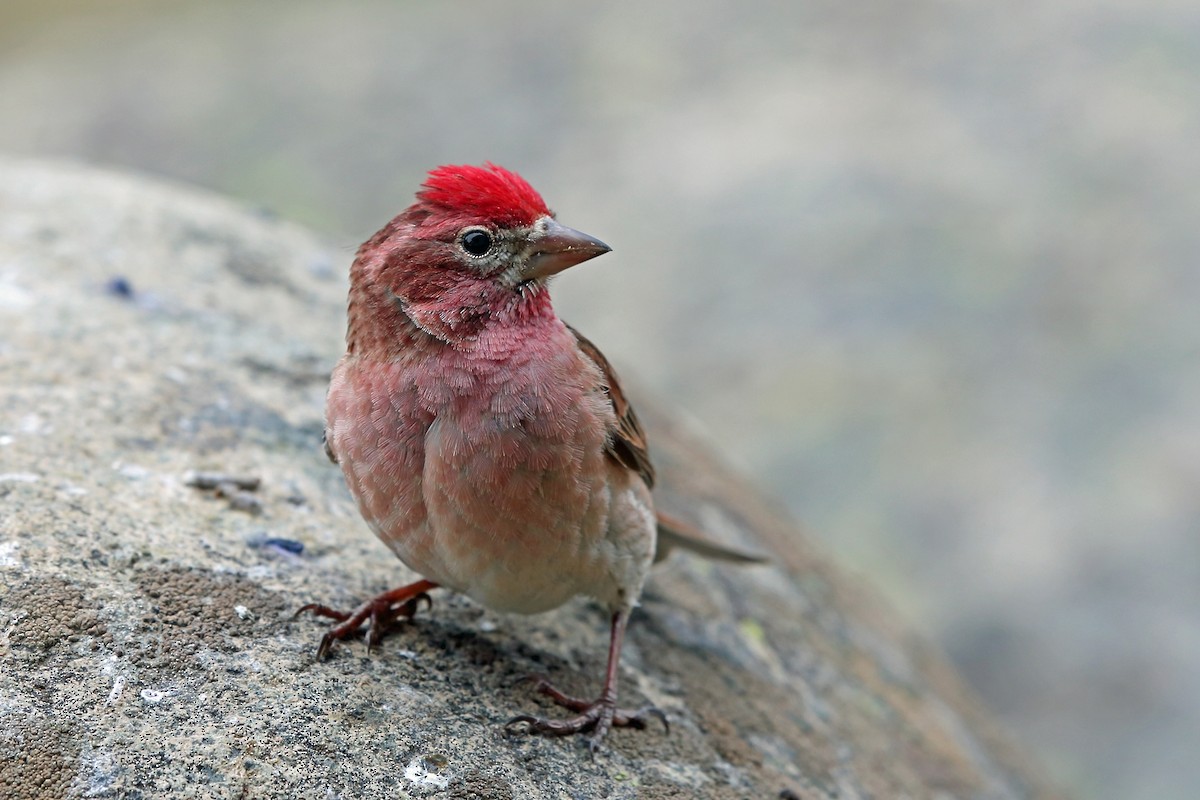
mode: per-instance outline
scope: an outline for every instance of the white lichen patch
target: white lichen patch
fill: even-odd
[[[145,702],[152,705],[157,705],[176,696],[177,692],[172,690],[143,689],[140,693],[141,699]]]
[[[449,761],[442,755],[426,755],[414,758],[407,766],[404,773],[405,778],[413,784],[414,788],[423,793],[444,790],[449,786],[450,777],[446,769]]]
[[[21,563],[16,557],[16,553],[19,548],[20,543],[14,540],[0,542],[0,568],[20,567]]]
[[[115,705],[119,700],[126,684],[126,678],[118,674],[113,682],[113,684],[107,700],[107,705]]]

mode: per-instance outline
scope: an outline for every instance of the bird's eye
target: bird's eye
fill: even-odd
[[[484,230],[478,229],[474,229],[464,232],[459,239],[460,244],[464,251],[473,256],[480,256],[484,255],[491,249],[493,242],[492,238],[489,233]]]

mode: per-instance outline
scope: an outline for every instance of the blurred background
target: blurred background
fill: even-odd
[[[197,183],[316,228],[338,246],[344,270],[356,246],[406,204],[429,166],[490,159],[524,173],[566,221],[608,241],[616,252],[557,281],[558,308],[603,348],[639,394],[681,408],[725,455],[779,497],[848,566],[870,577],[914,623],[938,640],[1015,735],[1082,797],[1171,799],[1200,797],[1200,140],[1200,7],[1192,0],[814,2],[496,3],[102,0],[4,0],[0,7],[0,153],[72,158]]]

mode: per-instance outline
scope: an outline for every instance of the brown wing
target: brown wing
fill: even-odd
[[[592,360],[600,370],[605,382],[604,389],[612,404],[617,420],[617,426],[610,431],[606,449],[608,455],[624,466],[638,473],[649,488],[653,487],[655,479],[654,469],[650,461],[645,435],[634,411],[624,394],[614,370],[606,358],[594,344],[572,327],[567,325],[575,337],[580,350]]]
[[[605,391],[611,401],[617,420],[616,428],[610,430],[606,448],[608,455],[623,466],[638,473],[650,489],[654,486],[655,474],[649,456],[645,435],[634,411],[624,394],[613,368],[596,346],[572,327],[568,326],[576,338],[579,349],[594,362],[603,375]],[[678,547],[710,559],[744,563],[761,563],[767,561],[765,557],[730,548],[712,541],[692,526],[677,518],[657,512],[657,540],[655,562],[663,560],[671,550]]]

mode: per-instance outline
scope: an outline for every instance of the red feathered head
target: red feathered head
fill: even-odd
[[[539,193],[520,176],[497,165],[487,162],[482,167],[470,165],[446,165],[432,169],[417,196],[425,206],[434,207],[459,215],[485,220],[503,227],[526,226],[551,213]]]

